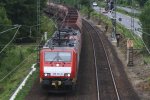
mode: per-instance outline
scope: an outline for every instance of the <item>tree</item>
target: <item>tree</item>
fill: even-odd
[[[140,7],[144,7],[144,4],[149,0],[136,0],[139,4]]]
[[[0,6],[0,32],[4,31],[10,28],[8,27],[6,26],[11,24],[11,21],[7,18],[6,11],[4,7]],[[12,32],[6,32],[2,34],[1,32],[0,37],[0,44],[1,45],[3,45],[7,43],[10,39],[10,37],[11,39],[13,34],[9,34]],[[2,47],[0,46],[0,47],[0,51]]]
[[[80,0],[80,4],[87,7],[88,11],[88,18],[90,18],[90,14],[93,10],[91,7],[92,1],[88,0]]]
[[[11,28],[6,25],[11,25],[11,22],[7,17],[5,8],[2,6],[0,6],[0,32],[4,31],[5,30],[10,29],[8,28]],[[1,51],[4,46],[5,45],[9,42],[13,35],[13,31],[8,31],[10,32],[6,32],[2,34],[2,33],[0,35],[0,51]],[[2,52],[1,54],[0,52],[0,61],[2,60],[5,53],[6,52]],[[1,62],[0,63],[1,65]]]
[[[142,24],[142,28],[144,33],[143,32],[142,37],[148,48],[150,49],[150,16],[149,18],[150,14],[149,12],[150,10],[150,0],[149,0],[144,7],[144,9],[140,16],[140,20]]]
[[[5,8],[7,12],[7,14],[9,18],[10,19],[12,20],[12,24],[16,24],[23,25],[20,30],[20,34],[17,36],[18,38],[25,37],[29,37],[30,33],[30,31],[31,27],[27,27],[29,26],[36,25],[37,23],[37,0],[1,0],[0,2],[3,6],[4,5]],[[32,36],[36,36],[38,35],[36,30],[36,26],[34,27],[32,27]],[[41,0],[41,11],[43,7],[46,2],[46,0]]]

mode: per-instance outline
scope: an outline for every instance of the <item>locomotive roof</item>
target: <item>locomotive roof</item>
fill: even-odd
[[[67,47],[72,48],[74,48],[76,46],[79,39],[78,40],[80,33],[80,31],[79,30],[75,30],[70,28],[64,28],[56,31],[55,32],[52,37],[48,40],[47,41],[43,48],[50,48],[57,49],[55,48],[59,49],[57,48],[61,49],[62,48],[63,49]]]

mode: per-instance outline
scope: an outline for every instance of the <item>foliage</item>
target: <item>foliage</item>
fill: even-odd
[[[144,4],[149,0],[136,0],[140,6],[140,7],[144,7]]]
[[[98,1],[98,5],[101,7],[105,8],[106,7],[106,3],[102,1]]]
[[[0,6],[0,24],[9,25],[11,24],[11,22],[7,17],[5,8],[2,6]],[[1,28],[1,27],[0,26],[0,28]]]
[[[150,16],[149,18],[150,14],[149,12],[150,10],[150,0],[146,3],[146,4],[143,11],[140,16],[140,20],[142,24],[143,33],[142,36],[143,39],[148,48],[150,49],[150,32],[149,34],[150,30],[150,22],[149,24],[150,20]]]
[[[0,32],[2,32],[12,27],[8,27],[7,25],[11,25],[11,21],[8,19],[5,8],[2,6],[0,6]],[[1,51],[3,47],[4,49],[4,47],[11,39],[14,34],[14,31],[8,31],[10,32],[0,33],[0,51]],[[0,61],[2,60],[3,56],[5,53],[6,52],[2,52],[0,56]],[[1,62],[0,63],[1,65]]]
[[[41,17],[41,23],[43,24],[41,25],[41,33],[48,32],[49,33],[48,35],[49,35],[49,37],[52,35],[52,33],[54,32],[57,26],[56,26],[56,23],[54,23],[52,19],[48,18],[47,16],[44,16],[44,15]],[[55,27],[56,26],[56,27]]]
[[[87,15],[88,13],[88,18],[90,18],[90,14],[93,10],[91,7],[91,5],[92,1],[86,0],[80,0],[80,4],[85,8],[86,7],[88,12]]]
[[[140,2],[137,1],[143,1],[141,0],[117,0],[117,4],[121,5],[122,6],[128,7],[129,6],[134,6],[139,7],[140,3]]]
[[[37,0],[1,0],[0,3],[0,4],[4,6],[7,12],[8,18],[11,19],[12,23],[12,24],[16,24],[23,25],[20,30],[20,34],[18,34],[19,39],[21,37],[27,37],[30,35],[29,31],[30,33],[30,29],[31,27],[28,26],[32,26],[34,25],[36,26],[32,27],[32,35],[35,36],[37,36],[38,35],[36,31],[37,17]],[[41,11],[42,9],[43,8],[45,3],[46,3],[46,0],[42,0],[41,5]]]
[[[74,7],[78,8],[80,6],[79,3],[80,0],[50,0],[50,2],[58,3],[63,4]]]
[[[0,32],[4,31],[8,29],[5,25],[10,25],[11,23],[11,21],[7,18],[6,11],[4,7],[0,6]],[[0,34],[1,35],[0,38],[0,45],[7,43],[10,39],[10,38],[11,36],[11,39],[13,34],[8,34],[11,32],[8,33],[7,31],[6,33]],[[0,48],[0,50],[1,50],[1,49]]]
[[[4,60],[1,60],[0,71],[1,69],[0,78],[0,79],[5,76],[3,75],[6,75],[6,73],[10,72],[13,68],[21,62],[25,57],[23,56],[29,55],[27,54],[32,53],[27,51],[29,49],[24,47],[24,49],[23,51],[22,49],[23,47],[22,46],[14,47],[16,46],[12,47],[10,50],[9,49],[5,55],[6,56],[2,59]]]
[[[37,78],[39,74],[39,68],[36,68],[36,70],[31,76],[30,78],[29,76],[29,78],[26,83],[26,84],[17,95],[15,100],[25,100],[25,98],[28,94],[33,85],[33,84]]]
[[[85,15],[88,14],[88,8],[86,6],[82,6],[82,9],[80,10],[81,14],[84,14],[82,15],[86,14]]]
[[[0,80],[10,72],[13,70],[15,71],[8,76],[8,77],[1,81],[0,82],[0,100],[8,100],[9,98],[17,87],[18,85],[27,74],[30,70],[31,65],[36,61],[36,52],[34,52],[34,54],[30,51],[28,50],[30,49],[32,49],[33,52],[33,47],[31,46],[14,46],[14,47],[7,51],[7,55],[4,56],[6,57],[2,60],[2,64],[0,66]]]
[[[77,1],[78,0],[64,0],[62,1],[61,0],[61,4],[63,2],[64,3],[70,6],[74,6]]]
[[[80,0],[80,4],[88,7],[90,6],[90,1],[88,0]]]
[[[37,52],[35,52],[35,48],[33,46],[38,44],[30,44],[26,45],[16,45],[18,46],[13,45],[13,47],[9,48],[9,46],[6,50],[5,49],[6,53],[1,61],[0,68],[0,80],[10,72],[13,70],[15,71],[9,75],[5,80],[1,81],[0,82],[0,100],[8,100],[9,98],[18,86],[18,85],[28,73],[30,70],[31,65],[35,62],[36,62],[37,58]],[[51,23],[44,23],[42,24],[46,26],[42,26],[45,27],[40,29],[44,31],[49,31],[49,33],[53,33],[51,28],[50,30],[49,27],[54,27],[53,24],[54,26],[53,22],[48,20],[48,19],[49,18],[44,16],[40,19],[44,21],[48,21]],[[29,91],[29,88],[32,88],[27,86]],[[35,76],[37,77],[37,72]],[[1,58],[1,54],[0,56]],[[49,26],[50,25],[52,26]],[[32,78],[33,80],[33,77]],[[31,85],[31,82],[30,84]]]
[[[117,3],[117,4],[126,5],[131,5],[131,0],[118,0]]]

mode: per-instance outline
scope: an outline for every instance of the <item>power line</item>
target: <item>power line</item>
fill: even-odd
[[[150,34],[149,33],[138,30],[138,31],[143,33],[149,36],[150,36]]]
[[[0,26],[8,27],[17,26],[19,24],[10,25],[0,24]]]
[[[143,39],[141,38],[142,41],[145,47],[149,54],[150,54],[150,51],[146,45]],[[148,33],[144,32],[138,30],[138,31],[146,34],[150,36]],[[132,35],[135,40],[136,40],[134,37],[133,33]],[[135,31],[135,33],[136,33],[136,32]],[[138,42],[137,41],[137,43],[138,43]]]
[[[146,45],[143,39],[141,37],[142,42],[143,42],[145,47],[149,54],[150,54],[150,51]]]
[[[8,42],[0,52],[0,55],[5,49],[5,47],[6,49],[8,45],[13,41],[17,34],[21,26],[19,26],[13,37],[10,41],[11,42]]]
[[[18,28],[18,26],[11,28],[4,31],[0,32],[0,35],[11,30]]]
[[[30,57],[32,54],[30,55],[20,63],[13,69],[1,79],[0,78],[0,82],[1,82],[9,76],[19,67],[20,67],[20,65],[24,63],[24,62],[30,58],[32,57]]]
[[[146,44],[142,38],[141,39],[145,47],[149,54],[150,54],[150,51],[146,45]],[[147,32],[139,31],[141,32],[149,36],[150,36],[150,34],[146,33]]]

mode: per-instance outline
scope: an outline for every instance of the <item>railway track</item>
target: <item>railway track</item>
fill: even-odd
[[[84,20],[83,19],[83,24],[86,28],[87,29],[87,33],[90,35],[93,46],[94,59],[95,63],[96,77],[97,82],[97,86],[98,100],[120,100],[120,98],[117,87],[115,81],[110,65],[110,62],[109,62],[103,42],[99,34],[94,28],[91,24]]]
[[[80,58],[79,69],[78,74],[77,87],[75,92],[74,93],[60,94],[53,94],[43,91],[45,92],[41,92],[44,90],[41,90],[39,82],[39,78],[33,85],[33,86],[28,95],[26,98],[26,100],[97,100],[97,95],[96,84],[95,71],[94,64],[94,60],[92,60],[90,59],[94,57],[92,49],[86,49],[88,48],[92,48],[92,44],[90,40],[90,36],[85,33],[86,34],[83,34],[82,42],[82,46]],[[85,27],[84,30],[86,30]]]
[[[80,61],[78,74],[77,87],[76,91],[74,93],[60,94],[53,94],[43,91],[45,92],[41,92],[40,84],[39,83],[39,79],[35,82],[31,90],[26,98],[26,100],[120,100],[121,97],[121,100],[139,100],[137,99],[136,99],[128,97],[130,94],[132,95],[132,91],[131,94],[129,91],[125,89],[125,86],[129,86],[127,85],[129,84],[120,86],[119,89],[121,88],[123,90],[118,90],[117,91],[117,86],[119,86],[119,84],[116,85],[115,80],[117,80],[113,78],[113,76],[108,58],[101,39],[99,38],[101,37],[97,32],[97,30],[87,22],[85,21],[83,21],[83,35],[82,48],[80,57]],[[123,98],[125,97],[123,92],[124,89],[125,91],[129,92],[126,97],[128,98]],[[123,81],[124,83],[126,82],[124,81]]]
[[[54,94],[46,95],[46,97],[42,100],[99,100],[98,97],[98,93],[96,85],[97,87],[97,85],[95,75],[96,71],[94,66],[95,66],[95,61],[90,59],[94,58],[93,49],[86,49],[89,48],[93,48],[92,42],[90,41],[88,40],[90,40],[90,36],[85,33],[84,35],[83,33],[83,41],[81,53],[80,58],[79,70],[78,74],[78,78],[76,91],[72,93],[62,94]],[[83,26],[83,31],[86,32],[85,26],[84,28]],[[87,56],[88,54],[88,58]]]

